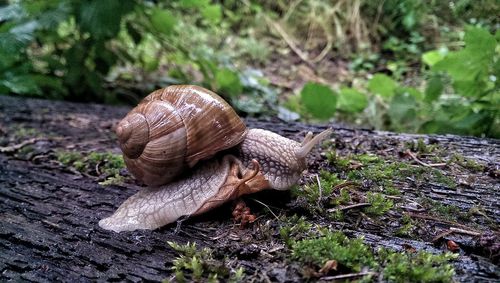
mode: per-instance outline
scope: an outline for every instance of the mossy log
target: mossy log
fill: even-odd
[[[269,208],[280,216],[307,213],[289,192],[265,192],[245,198],[259,218],[255,223],[242,229],[231,220],[231,204],[226,205],[210,213],[156,230],[118,233],[103,230],[97,224],[100,219],[108,215],[135,190],[126,184],[133,182],[123,170],[127,180],[124,185],[101,186],[98,182],[103,179],[98,173],[80,172],[57,161],[56,153],[60,151],[119,153],[112,127],[130,108],[0,96],[0,280],[52,282],[57,281],[136,281],[149,280],[156,281],[172,278],[172,261],[177,255],[166,242],[194,242],[214,249],[219,258],[226,258],[245,268],[245,274],[258,281],[296,281],[301,279],[300,266],[289,260],[279,236],[280,219],[267,212]],[[422,199],[457,209],[471,218],[465,219],[447,218],[438,214],[431,214],[428,207],[408,207],[400,203],[401,213],[391,212],[380,221],[357,211],[344,215],[347,220],[335,221],[316,215],[311,216],[311,221],[334,230],[341,230],[351,237],[364,236],[364,240],[374,248],[382,246],[397,250],[411,248],[440,252],[450,239],[460,245],[460,256],[454,263],[456,270],[455,280],[466,282],[496,281],[500,279],[498,263],[499,252],[500,188],[499,182],[500,142],[496,140],[448,135],[412,135],[351,128],[333,124],[319,126],[273,120],[247,118],[247,126],[267,129],[299,141],[307,131],[318,132],[332,126],[335,133],[330,149],[343,158],[362,153],[372,153],[383,158],[403,159],[414,166],[432,167],[431,154],[407,155],[418,150],[415,146],[419,138],[425,145],[439,145],[439,157],[447,164],[436,169],[453,181],[454,185],[430,181],[417,181],[411,178],[393,183],[402,193],[396,198],[418,202]],[[418,237],[403,237],[395,234],[390,225],[397,226],[402,212],[420,222]],[[310,160],[310,170],[300,182],[306,183],[321,169],[336,171],[335,164],[329,163],[324,155],[317,149]],[[370,184],[365,184],[365,190],[371,190]],[[258,203],[268,203],[267,208]]]

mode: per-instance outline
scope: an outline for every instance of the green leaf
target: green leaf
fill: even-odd
[[[443,84],[440,77],[438,76],[433,76],[427,83],[427,87],[425,91],[425,101],[430,102],[435,101],[441,94],[444,88]]]
[[[497,44],[495,38],[486,30],[479,28],[468,28],[465,37],[466,47],[462,50],[451,53],[442,60],[436,63],[431,69],[435,71],[445,71],[456,81],[470,81],[477,80],[478,75],[486,76],[488,68],[493,62],[495,50]]]
[[[478,97],[482,94],[484,89],[486,88],[486,84],[484,82],[480,81],[468,81],[462,80],[464,81],[456,81],[453,83],[453,87],[458,94],[465,97]]]
[[[4,22],[5,21],[14,19],[18,19],[25,16],[26,14],[24,10],[19,3],[13,3],[11,4],[0,8],[0,22]]]
[[[368,101],[366,95],[354,89],[350,88],[341,88],[338,99],[338,109],[348,112],[360,112],[364,110],[368,104]]]
[[[399,94],[408,94],[415,98],[416,100],[421,101],[423,100],[424,96],[420,91],[415,88],[411,87],[399,87],[396,89],[396,93]]]
[[[437,71],[444,71],[448,73],[454,80],[474,80],[481,71],[484,70],[484,66],[479,62],[472,57],[466,50],[456,52],[452,53],[442,60],[438,62],[433,66],[432,70]]]
[[[154,9],[151,16],[151,22],[153,27],[158,31],[162,33],[167,35],[171,34],[177,22],[177,20],[171,12],[167,10],[159,9]]]
[[[334,115],[336,110],[337,96],[328,86],[316,83],[308,82],[303,88],[300,94],[301,100],[305,107],[308,112],[315,118],[325,120],[330,118]]]
[[[187,8],[199,8],[207,6],[211,3],[210,2],[209,0],[181,0],[179,3],[180,7]]]
[[[415,98],[411,95],[406,92],[404,93],[395,95],[392,99],[389,107],[388,114],[391,119],[391,125],[393,126],[393,130],[400,130],[404,129],[408,130],[410,128],[415,124],[416,120],[416,102]]]
[[[464,39],[466,45],[466,49],[473,50],[475,54],[484,58],[488,58],[493,57],[495,52],[496,44],[495,36],[489,33],[486,29],[475,27],[468,27],[465,34]]]
[[[25,94],[29,95],[42,94],[40,89],[33,79],[32,75],[26,74],[22,74],[20,75],[16,75],[8,76],[0,81],[0,84],[8,88],[12,92],[18,94]]]
[[[81,4],[79,16],[77,20],[81,26],[83,31],[88,32],[97,40],[103,40],[115,37],[119,33],[122,16],[133,10],[134,5],[134,1],[130,0],[108,0],[104,1],[98,0],[89,1],[91,2],[86,1]]]
[[[438,50],[434,50],[426,52],[422,55],[422,61],[429,66],[431,66],[431,67],[441,60],[445,57],[445,54],[442,52]]]
[[[389,98],[392,97],[397,86],[396,82],[386,75],[382,74],[375,74],[368,84],[368,89],[375,94],[379,95],[385,98]]]
[[[215,79],[218,91],[228,95],[229,96],[234,97],[242,93],[243,87],[237,73],[227,68],[217,70],[215,75]]]
[[[208,22],[212,24],[216,24],[220,22],[222,18],[222,10],[220,5],[216,4],[212,5],[209,5],[202,8],[201,7],[201,12],[203,16]]]

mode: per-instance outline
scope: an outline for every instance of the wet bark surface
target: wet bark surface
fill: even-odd
[[[301,266],[289,260],[284,243],[279,236],[280,216],[304,214],[315,223],[334,230],[341,230],[351,237],[364,236],[365,242],[374,248],[383,247],[399,250],[411,248],[436,252],[446,251],[446,242],[452,240],[460,246],[459,257],[454,263],[456,271],[455,279],[463,282],[500,280],[498,226],[500,218],[499,188],[500,142],[496,140],[446,135],[412,135],[354,129],[331,124],[336,136],[328,148],[344,158],[352,154],[370,153],[389,158],[400,159],[415,166],[434,165],[424,155],[415,159],[407,156],[408,144],[420,139],[426,143],[441,146],[439,157],[446,161],[454,154],[481,164],[481,169],[469,170],[463,166],[449,164],[435,169],[455,181],[454,187],[437,182],[416,180],[409,177],[394,183],[401,192],[398,212],[391,212],[379,219],[369,217],[355,209],[351,211],[346,210],[345,221],[336,221],[307,211],[301,203],[288,192],[267,191],[244,198],[259,219],[243,229],[231,220],[231,204],[225,205],[209,213],[155,230],[115,233],[101,229],[97,224],[99,220],[111,214],[135,189],[126,185],[135,182],[128,176],[124,185],[101,186],[98,174],[81,173],[58,162],[56,156],[57,151],[100,152],[120,153],[112,129],[130,108],[82,104],[0,96],[0,280],[55,281],[128,280],[132,281],[151,280],[155,281],[172,278],[172,261],[178,255],[166,242],[171,241],[182,243],[195,242],[201,247],[212,247],[216,259],[225,259],[229,265],[245,267],[245,274],[256,281],[296,281],[301,279]],[[272,120],[246,119],[247,126],[267,129],[300,141],[307,131],[319,132],[327,126],[316,126]],[[419,206],[409,208],[409,204],[419,202],[423,195],[425,199],[471,213],[468,219],[445,218]],[[335,165],[328,162],[325,154],[316,149],[310,160],[310,168],[301,181],[301,185],[312,181],[320,169],[337,171]],[[419,222],[415,237],[402,237],[394,234],[404,213]],[[369,183],[362,184],[361,193],[373,189]],[[457,228],[470,233],[456,233]]]

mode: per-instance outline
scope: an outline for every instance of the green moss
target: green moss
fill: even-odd
[[[205,281],[212,282],[218,282],[219,278],[229,282],[241,282],[244,278],[244,269],[241,267],[234,269],[228,268],[225,264],[225,260],[219,261],[213,258],[213,251],[208,248],[198,249],[195,243],[189,243],[182,245],[172,242],[167,242],[173,249],[179,253],[179,256],[173,260],[173,269],[177,282]]]
[[[332,260],[337,261],[338,265],[337,271],[342,273],[357,272],[365,268],[371,271],[381,274],[383,281],[394,282],[450,282],[454,274],[453,266],[449,262],[458,256],[450,253],[442,254],[434,254],[424,251],[420,251],[416,253],[398,252],[393,251],[383,248],[374,253],[370,247],[364,243],[362,238],[352,239],[347,238],[341,231],[333,232],[326,229],[322,229],[319,236],[294,242],[291,247],[291,259],[297,261],[301,264],[312,267],[317,271],[324,266],[327,261]],[[406,224],[411,224],[412,219],[408,217],[402,221]]]
[[[484,171],[485,167],[482,165],[471,159],[465,157],[459,154],[453,154],[450,159],[448,163],[455,163],[471,171],[472,172],[480,172]]]
[[[462,212],[460,208],[456,206],[450,205],[446,205],[428,198],[422,198],[420,203],[432,214],[443,218],[451,221],[455,221],[459,218],[464,219],[470,218],[470,214]]]
[[[305,237],[309,233],[310,233],[313,226],[312,224],[306,221],[305,217],[301,216],[293,215],[293,216],[282,219],[285,223],[280,229],[279,233],[281,237],[288,246],[292,246],[293,243],[298,239]]]
[[[320,268],[329,260],[336,260],[339,265],[351,271],[358,272],[365,266],[372,267],[377,266],[370,248],[364,244],[362,239],[349,239],[341,232],[333,232],[323,229],[321,237],[312,239],[304,239],[293,244],[292,249],[292,257],[296,260],[304,264],[308,264]]]
[[[386,199],[383,195],[378,193],[368,192],[367,195],[367,202],[371,204],[372,205],[364,209],[364,211],[369,214],[377,216],[383,215],[393,207],[393,201],[389,199]]]
[[[454,267],[447,262],[454,259],[458,256],[457,255],[449,253],[435,255],[428,252],[422,251],[415,253],[396,253],[383,249],[381,249],[378,254],[385,266],[383,269],[383,278],[390,282],[451,282],[454,274]]]
[[[400,170],[407,168],[408,164],[397,162],[387,164],[384,160],[381,159],[376,156],[368,155],[360,155],[353,158],[363,164],[360,170],[354,170],[348,173],[348,178],[351,180],[359,180],[368,179],[378,183],[381,185],[392,185],[392,180]]]
[[[414,152],[417,152],[423,154],[428,154],[434,152],[439,149],[439,145],[435,144],[428,145],[425,142],[422,138],[420,138],[415,142],[416,141],[407,142],[406,144],[406,148]]]
[[[365,155],[352,156],[353,160],[359,161],[363,164],[360,169],[350,171],[347,175],[349,180],[359,181],[364,180],[369,180],[384,188],[385,193],[392,195],[396,195],[399,194],[399,190],[394,186],[393,180],[401,180],[410,177],[419,181],[429,181],[438,183],[451,188],[455,188],[457,184],[453,179],[445,175],[438,169],[421,166],[413,166],[403,162],[393,161],[385,161],[379,157],[372,155]]]
[[[433,169],[431,172],[432,175],[434,180],[435,181],[449,188],[456,188],[457,184],[453,179],[445,175],[440,171],[436,169]]]
[[[396,236],[405,237],[411,237],[414,235],[414,231],[416,227],[413,220],[409,215],[406,214],[405,213],[401,219],[401,222],[402,226],[397,230],[396,230],[395,234]]]
[[[121,169],[125,167],[125,164],[122,155],[118,154],[115,154],[107,152],[99,153],[101,152],[93,152],[88,155],[87,159],[90,166],[95,165],[93,166],[100,165],[99,169],[104,173],[110,175],[114,175],[118,174]]]
[[[330,204],[337,206],[338,205],[345,205],[349,203],[350,203],[351,200],[350,193],[348,188],[341,188],[340,191],[339,196],[334,198],[330,201]]]
[[[87,155],[79,152],[71,151],[57,151],[56,156],[57,160],[67,167],[74,167],[77,171],[91,175],[97,176],[104,175],[107,179],[99,184],[104,185],[117,184],[122,182],[124,178],[120,174],[120,170],[126,166],[121,155],[105,152],[93,152]]]
[[[102,186],[119,185],[124,183],[125,179],[126,178],[118,174],[115,174],[115,175],[108,177],[103,181],[98,183]]]
[[[310,206],[310,210],[315,211],[322,211],[321,207],[317,205],[322,203],[322,199],[331,195],[334,187],[342,182],[336,174],[324,170],[319,172],[319,182],[315,180],[301,188],[292,188],[292,194],[297,197],[304,198]]]
[[[79,161],[82,162],[83,157],[81,153],[80,152],[62,151],[57,151],[56,153],[56,157],[59,162],[66,166],[72,166],[75,161]]]
[[[368,164],[383,164],[384,162],[385,161],[376,155],[370,154],[362,154],[360,155],[355,155],[353,156],[353,160],[359,161],[365,165]]]
[[[399,195],[401,194],[400,190],[396,188],[392,185],[391,184],[387,184],[383,189],[384,189],[384,193],[388,195],[395,196]]]
[[[346,158],[343,158],[337,155],[338,154],[334,151],[328,151],[330,152],[326,152],[326,156],[329,163],[330,164],[336,168],[340,170],[347,170],[350,164],[350,160]]]
[[[18,138],[23,138],[34,137],[40,135],[40,133],[37,129],[31,128],[19,127],[13,134],[14,136]]]

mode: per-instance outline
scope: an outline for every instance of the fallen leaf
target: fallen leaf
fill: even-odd
[[[455,241],[449,240],[447,242],[447,246],[448,250],[455,252],[459,250],[460,249],[459,245],[454,242]]]
[[[327,274],[332,270],[337,270],[337,268],[338,264],[336,260],[328,260],[324,265],[319,271],[322,274]]]

